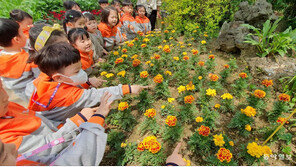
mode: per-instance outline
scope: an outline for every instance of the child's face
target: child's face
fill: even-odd
[[[118,16],[116,11],[112,10],[111,10],[109,15],[108,18],[108,24],[112,27],[116,26],[116,25],[118,21]]]
[[[123,12],[126,13],[130,13],[129,6],[123,6],[122,9]]]
[[[142,7],[138,9],[138,14],[140,17],[144,17],[145,15],[145,9],[146,8]]]
[[[0,79],[0,117],[3,117],[6,113],[8,108],[9,100],[8,101],[9,97],[8,94],[6,92],[3,87],[2,82]]]
[[[113,5],[120,14],[121,11],[121,5],[118,3],[116,3]]]
[[[103,9],[109,6],[109,4],[107,3],[100,3],[100,7]]]
[[[19,27],[18,34],[17,36],[13,38],[12,43],[12,45],[17,46],[19,48],[23,48],[26,44],[27,39],[23,32],[24,31],[20,28]]]
[[[0,156],[0,164],[3,166],[16,166],[16,161],[18,153],[14,144],[10,143],[10,144],[3,143],[0,139],[0,150],[2,150]]]
[[[86,23],[87,31],[91,33],[95,33],[97,29],[97,21],[95,20],[88,20]]]
[[[20,27],[22,30],[23,31],[27,31],[31,28],[33,24],[33,20],[30,18],[26,18],[28,17],[24,18],[24,20],[20,22],[18,22],[20,26]]]
[[[68,22],[67,25],[68,26],[71,28],[84,28],[85,26],[86,21],[84,17],[80,17],[76,22]]]
[[[72,10],[76,10],[77,11],[82,12],[80,7],[77,5],[76,5],[72,7]]]
[[[57,82],[70,83],[74,82],[69,78],[69,77],[77,75],[81,69],[81,63],[80,61],[78,62],[65,67],[62,69],[57,73],[52,76],[53,80]],[[63,75],[60,75],[61,74]]]
[[[74,47],[78,50],[82,52],[87,53],[91,51],[92,49],[92,43],[89,37],[88,39],[84,34],[83,38],[78,38],[75,42]]]

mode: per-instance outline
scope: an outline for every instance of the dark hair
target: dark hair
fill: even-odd
[[[88,40],[90,37],[88,33],[85,29],[81,28],[74,28],[70,30],[68,34],[68,39],[71,44],[74,44],[76,40],[80,38],[80,39],[84,39],[84,36],[86,36]]]
[[[108,24],[108,18],[110,14],[111,9],[112,10],[116,12],[116,15],[118,15],[118,11],[112,6],[109,6],[105,8],[102,12],[101,18],[101,22]],[[119,19],[118,18],[117,25],[119,23]]]
[[[109,4],[108,0],[98,0],[99,5],[100,4],[104,3],[108,3]]]
[[[91,21],[92,20],[96,20],[95,16],[92,14],[88,12],[84,13],[83,12],[84,17],[88,20]]]
[[[145,9],[145,13],[146,13],[146,9],[144,5],[137,5],[136,8],[137,12],[140,8],[144,8]]]
[[[66,25],[68,22],[72,22],[72,23],[77,21],[79,18],[84,17],[81,12],[79,12],[75,10],[68,10],[65,14],[65,18],[63,22],[63,27],[65,32],[67,33],[67,29]]]
[[[51,77],[54,73],[59,72],[63,68],[75,63],[79,62],[81,58],[80,55],[79,51],[72,46],[68,43],[64,42],[59,42],[61,43],[56,43],[48,46],[41,49],[40,53],[35,57],[34,63],[38,66],[41,71]]]
[[[118,4],[122,5],[122,2],[119,0],[113,0],[111,4],[112,5]]]
[[[14,20],[15,21],[20,22],[24,20],[26,18],[28,18],[33,19],[31,15],[30,16],[27,12],[17,9],[15,9],[11,11],[10,14],[10,19]]]
[[[36,54],[35,43],[37,39],[37,38],[42,31],[44,26],[51,26],[51,25],[43,23],[39,23],[41,24],[36,24],[30,29],[29,34],[30,45],[33,49],[34,50],[30,49],[29,51],[30,57],[28,61],[29,62],[33,62]],[[46,42],[44,47],[48,45],[50,45],[54,43],[60,38],[64,36],[66,38],[67,38],[66,34],[62,31],[56,30],[54,30],[51,34],[47,41]]]
[[[80,6],[80,5],[74,1],[65,1],[63,4],[63,5],[66,10],[70,10],[75,6],[81,7]]]
[[[20,27],[18,23],[12,20],[3,18],[0,18],[0,46],[4,47],[8,47],[12,45],[12,42],[11,42],[13,38],[19,35],[19,33],[18,32]]]
[[[125,6],[133,5],[134,4],[130,1],[132,0],[123,0],[122,3],[123,8]]]

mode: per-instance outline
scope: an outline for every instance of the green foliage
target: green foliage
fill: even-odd
[[[176,126],[171,126],[165,125],[162,131],[163,131],[163,136],[162,134],[163,140],[168,142],[168,144],[172,145],[177,142],[178,142],[180,138],[183,131],[183,128],[180,122],[181,121],[177,121],[177,122]]]
[[[238,78],[239,79],[235,80],[235,83],[231,85],[233,89],[232,90],[235,95],[236,93],[236,96],[240,98],[246,95],[246,92],[245,91],[248,87],[248,79],[246,78],[240,78],[242,77]]]
[[[274,123],[278,118],[279,117],[283,114],[281,113],[285,113],[289,112],[289,107],[287,103],[285,102],[277,101],[274,103],[273,110],[268,112],[268,120],[270,123]]]
[[[159,131],[160,128],[159,123],[158,125],[155,118],[149,118],[145,117],[143,122],[140,124],[139,129],[141,135],[145,134],[148,131],[152,132],[152,134],[156,135]]]
[[[198,26],[204,31],[208,32],[210,36],[214,35],[218,32],[219,28],[219,22],[223,20],[224,16],[229,10],[229,0],[207,0],[203,1],[181,0],[183,1],[177,0],[163,0],[163,7],[170,15],[165,19],[170,23],[169,28],[171,27],[181,31],[186,32],[186,31],[190,33]]]
[[[107,143],[110,147],[110,153],[107,154],[108,159],[109,158],[113,158],[118,160],[117,164],[120,165],[122,160],[123,158],[124,160],[124,156],[123,156],[125,151],[122,147],[121,149],[121,144],[125,139],[126,137],[124,133],[120,131],[114,130],[113,129],[109,132],[108,136]]]
[[[210,110],[210,108],[206,106],[203,106],[201,110],[203,119],[204,119],[203,123],[207,126],[211,127],[209,128],[215,128],[216,126],[218,116],[219,118],[219,113],[215,110]]]
[[[228,124],[228,128],[233,128],[239,130],[239,132],[242,136],[246,136],[250,134],[250,132],[248,132],[245,128],[246,125],[251,125],[254,121],[255,120],[251,117],[249,117],[244,114],[240,112],[236,112],[236,114],[234,116],[231,120],[229,126]]]
[[[134,99],[139,100],[139,102],[137,104],[137,108],[141,116],[147,109],[151,108],[152,104],[154,103],[154,101],[151,95],[150,96],[147,90],[143,90],[139,95],[139,96]]]
[[[206,136],[198,135],[200,134],[196,131],[190,138],[188,142],[189,149],[193,151],[194,153],[202,156],[207,155],[209,155],[210,152],[212,147],[214,147],[213,145],[212,138],[208,136]]]
[[[131,113],[130,109],[127,109],[123,111],[113,110],[111,110],[111,111],[108,117],[107,116],[107,121],[111,123],[110,124],[117,126],[119,128],[128,132],[131,132],[134,127],[134,126],[136,123],[137,122],[133,115]]]
[[[165,150],[162,148],[158,153],[154,154],[150,152],[147,150],[146,150],[142,152],[138,153],[139,154],[136,161],[141,166],[161,166],[165,164],[165,161],[167,157],[166,156],[163,150]]]
[[[291,143],[293,135],[289,133],[288,132],[285,127],[281,127],[279,131],[273,136],[269,142],[276,142],[280,140],[286,141],[286,144],[289,145]],[[262,133],[265,139],[266,139],[278,128],[279,124],[273,124],[272,126],[266,127],[260,130],[259,132],[261,135]]]
[[[165,99],[169,97],[170,95],[169,89],[168,87],[168,83],[165,81],[163,81],[163,82],[156,85],[155,90],[155,98],[158,99]]]
[[[270,20],[267,20],[263,25],[263,26],[262,30],[251,25],[247,24],[243,24],[242,26],[244,26],[254,31],[254,33],[249,33],[246,37],[245,43],[249,43],[252,45],[256,46],[259,52],[259,53],[256,54],[261,57],[264,57],[269,55],[276,56],[276,54],[283,56],[288,53],[289,50],[295,50],[295,44],[296,42],[295,37],[296,33],[296,29],[292,30],[291,26],[283,32],[276,32],[276,30],[281,19],[278,19],[272,24]]]

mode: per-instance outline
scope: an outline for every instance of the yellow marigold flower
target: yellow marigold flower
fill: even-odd
[[[185,60],[189,60],[189,56],[185,56],[184,55],[183,60],[187,61]]]
[[[125,58],[129,56],[126,54],[122,54],[124,55],[120,56],[124,58],[125,56]]]
[[[196,117],[196,122],[198,123],[203,122],[203,118],[201,117]]]
[[[143,78],[147,78],[149,75],[147,71],[143,71],[140,73],[140,77]]]
[[[197,31],[198,30],[194,30],[193,33],[196,33]]]
[[[187,86],[186,84],[186,88],[189,92],[191,90],[195,90],[195,85],[192,84],[192,80]]]
[[[179,57],[173,57],[174,60],[179,61]]]
[[[231,94],[227,93],[223,94],[221,97],[224,99],[230,100],[234,98],[233,97]]]
[[[187,104],[185,103],[190,104],[196,99],[191,95],[187,96],[185,96],[184,99],[184,103]]]
[[[199,61],[198,64],[200,66],[204,66],[205,62],[201,61]]]
[[[163,39],[163,43],[166,43],[168,41],[164,40]]]
[[[194,40],[194,38],[191,38],[191,40]]]
[[[162,21],[161,24],[164,24],[166,22]]]
[[[191,161],[190,160],[186,160],[185,158],[182,159],[186,162],[186,166],[191,166]]]
[[[221,161],[219,162],[224,162],[225,160],[228,164],[230,162],[233,156],[231,152],[229,152],[231,151],[225,148],[221,148],[217,151],[219,152],[216,154],[217,158]]]
[[[141,152],[145,150],[145,146],[144,146],[143,142],[140,142],[138,145],[137,150]]]
[[[234,142],[233,141],[229,141],[229,145],[232,146],[234,146]]]
[[[247,131],[251,131],[252,128],[251,127],[248,123],[245,127],[245,128]]]
[[[177,31],[173,30],[170,32],[174,33]]]
[[[119,71],[121,72],[117,73],[117,76],[120,76],[125,77],[126,71]]]
[[[162,49],[163,47],[164,46],[160,45],[159,44],[158,49]]]
[[[181,44],[179,45],[183,45],[185,43],[181,41],[177,43]]]
[[[125,53],[127,52],[127,49],[123,48],[125,49],[122,49],[122,52]]]
[[[162,105],[161,108],[163,109],[167,106],[164,105]]]
[[[106,71],[104,71],[99,74],[102,76],[104,76],[108,74]]]
[[[218,81],[219,77],[220,76],[210,73],[209,76],[210,80],[214,82]]]
[[[185,48],[185,46],[183,45],[181,45],[180,48]]]
[[[258,98],[263,98],[267,95],[266,94],[264,91],[260,90],[255,90],[254,95]]]
[[[190,44],[189,42],[188,46],[192,46],[191,42]]]
[[[166,121],[165,119],[165,123],[169,126],[176,126],[177,120],[176,116],[167,116]]]
[[[150,65],[151,67],[155,65],[153,64],[152,62]]]
[[[144,64],[150,64],[151,62],[152,61],[148,61]]]
[[[252,108],[254,107],[248,106],[244,109],[241,109],[241,112],[247,116],[250,117],[254,116],[253,117],[256,115],[256,109]]]
[[[243,72],[239,74],[239,77],[243,79],[247,78],[249,76],[245,73]]]
[[[170,36],[169,40],[173,40],[175,38],[171,37]]]
[[[199,51],[194,49],[191,50],[191,51],[193,55],[195,55],[199,53]]]
[[[154,77],[154,82],[159,84],[160,83],[164,82],[163,81],[163,76],[160,74],[158,74],[158,75]]]
[[[107,78],[109,78],[114,76],[114,74],[113,73],[109,73],[104,76]]]
[[[215,57],[212,53],[210,56],[209,54],[209,59],[214,60],[215,58]],[[211,53],[211,52],[210,51],[210,53]]]
[[[147,38],[144,38],[143,41],[145,43],[149,42],[151,40]]]
[[[161,147],[161,144],[160,143],[156,141],[157,142],[153,142],[153,145],[152,143],[149,149],[150,152],[154,154],[160,151]]]
[[[115,56],[119,55],[119,52],[118,51],[114,51],[113,53]]]
[[[200,26],[196,26],[197,30],[199,27]]]
[[[199,76],[198,79],[201,80],[204,78],[201,76]]]
[[[186,87],[181,85],[182,86],[180,86],[177,88],[179,93],[180,93],[186,90]]]
[[[142,44],[141,47],[144,48],[148,45],[146,44]]]
[[[115,64],[118,64],[123,62],[125,60],[122,58],[118,58],[115,60]]]
[[[168,98],[168,102],[171,103],[176,100],[174,99],[176,98]]]
[[[129,106],[127,102],[120,102],[118,106],[118,110],[121,111],[122,111],[126,110]]]
[[[183,52],[182,54],[183,56],[187,56],[187,52]]]
[[[268,156],[272,154],[272,149],[271,151],[270,147],[266,146],[262,146],[262,151],[263,155],[267,155]]]
[[[139,55],[136,54],[131,57],[133,59],[137,59]]]
[[[290,96],[288,94],[282,93],[284,94],[281,94],[277,97],[279,97],[279,101],[289,102],[290,100]]]
[[[204,39],[203,41],[202,39],[201,44],[206,44],[207,43]]]
[[[208,37],[208,35],[206,34],[203,35],[206,37]]]
[[[133,47],[134,45],[134,43],[132,42],[130,43],[128,43],[129,48],[130,47]]]
[[[214,89],[210,89],[210,88],[206,90],[206,95],[214,97],[216,96],[216,90]]]
[[[163,51],[167,53],[170,53],[171,52],[170,47],[169,45],[166,45],[163,47]]]
[[[272,153],[271,149],[267,146],[261,146],[254,142],[250,143],[248,143],[247,150],[247,151],[250,155],[254,157],[259,158],[264,155],[267,155],[268,156],[272,154]]]
[[[173,74],[169,71],[165,71],[166,76],[167,75],[171,75],[170,76]]]
[[[224,137],[223,138],[222,134],[218,135],[214,135],[213,137],[215,138],[213,139],[216,146],[220,146],[221,147],[225,144]]]
[[[125,148],[127,145],[126,143],[121,143],[121,148]]]
[[[218,109],[222,106],[219,104],[215,104],[214,108],[215,107],[217,109]]]
[[[262,81],[262,85],[264,85],[266,87],[272,86],[273,84],[273,80],[268,80],[266,79]]]
[[[146,116],[149,118],[153,118],[156,114],[156,110],[152,108],[147,110],[146,110],[144,114]]]

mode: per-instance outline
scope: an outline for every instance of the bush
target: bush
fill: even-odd
[[[177,0],[164,0],[163,4],[165,9],[170,14],[166,19],[169,24],[169,28],[173,29],[174,28],[183,32],[183,33],[187,31],[191,32],[196,29],[198,25],[202,30],[206,31],[210,35],[216,35],[220,27],[219,24],[223,19],[224,21],[226,15],[229,11],[229,6],[230,0],[207,0],[203,1],[181,0],[183,1]]]

